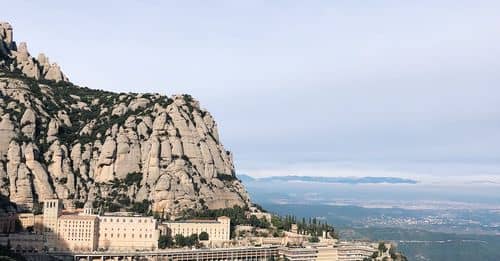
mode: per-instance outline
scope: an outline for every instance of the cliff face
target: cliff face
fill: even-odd
[[[40,200],[57,197],[65,200],[65,204],[82,204],[89,201],[108,209],[127,208],[137,202],[151,206],[152,211],[175,214],[187,208],[222,208],[249,204],[249,198],[243,186],[235,177],[232,156],[220,142],[216,124],[210,113],[200,108],[200,104],[188,95],[179,95],[168,97],[156,94],[114,93],[75,86],[67,78],[56,64],[50,64],[43,54],[34,59],[28,52],[25,44],[16,45],[12,38],[12,27],[6,23],[0,24],[0,193],[24,208],[31,208]]]

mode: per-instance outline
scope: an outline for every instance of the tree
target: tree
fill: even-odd
[[[384,253],[388,250],[385,244],[385,242],[380,242],[378,246],[378,250],[382,252],[380,253]]]
[[[199,240],[209,240],[209,236],[207,232],[204,231],[200,233],[199,236]]]
[[[132,172],[127,174],[125,180],[124,180],[126,185],[129,186],[136,184],[138,187],[142,179],[142,173],[138,172]]]
[[[18,219],[16,219],[15,222],[15,232],[18,233],[22,231],[23,229],[23,227],[21,221]]]
[[[187,239],[187,244],[188,246],[192,246],[197,244],[199,240],[198,234],[194,234],[190,235]]]
[[[147,199],[145,199],[141,202],[134,202],[132,207],[131,209],[132,211],[138,213],[145,214],[147,213],[149,209],[150,203]]]
[[[158,244],[159,248],[164,249],[168,247],[171,247],[173,243],[173,240],[171,236],[169,235],[162,235],[159,237]]]
[[[43,213],[43,204],[42,204],[38,202],[34,202],[33,205],[32,211],[34,215],[38,215]]]
[[[311,237],[309,238],[309,242],[314,243],[315,243],[319,242],[319,238],[316,236]]]
[[[186,241],[187,241],[185,237],[181,234],[178,234],[174,237],[176,245],[180,246],[181,247],[186,246]]]
[[[155,211],[154,213],[153,211],[153,217],[156,219],[162,219],[163,218],[161,214],[160,213]]]
[[[196,234],[192,234],[191,236],[185,237],[181,234],[177,234],[174,238],[177,246],[182,247],[188,246],[190,247],[197,244],[198,242],[198,235]]]

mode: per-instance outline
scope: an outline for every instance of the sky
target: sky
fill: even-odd
[[[165,94],[188,93],[195,97],[216,119],[223,144],[233,152],[237,172],[257,176],[280,175],[373,176],[380,175],[414,177],[485,176],[500,177],[500,1],[173,1],[1,1],[2,13],[0,19],[10,22],[14,28],[14,39],[18,42],[26,41],[32,55],[43,52],[60,65],[74,83],[93,88],[124,92],[155,92]]]

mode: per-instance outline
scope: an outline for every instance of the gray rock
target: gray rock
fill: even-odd
[[[104,198],[119,203],[114,195],[125,195],[135,202],[152,201],[151,210],[176,215],[186,209],[219,208],[248,205],[250,201],[242,184],[235,178],[232,156],[221,144],[216,124],[212,116],[200,108],[200,103],[189,96],[175,95],[170,98],[157,94],[117,94],[88,89],[82,90],[68,82],[61,91],[61,84],[56,88],[53,83],[38,84],[39,90],[28,81],[45,79],[56,81],[68,81],[58,66],[50,63],[45,54],[39,54],[36,60],[29,54],[26,44],[21,44],[16,49],[9,24],[0,23],[0,58],[0,67],[10,69],[20,69],[27,78],[11,77],[0,73],[0,165],[0,193],[24,208],[30,208],[37,195],[39,200],[55,197],[62,198],[68,205],[75,201],[87,202]],[[131,172],[138,180],[125,182]],[[226,175],[223,181],[218,175]]]

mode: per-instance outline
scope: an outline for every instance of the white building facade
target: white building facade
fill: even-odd
[[[98,250],[155,250],[158,246],[159,231],[157,221],[152,217],[148,217],[136,215],[135,216],[130,213],[114,213],[102,215],[94,215],[91,206],[87,205],[82,212],[63,213],[60,200],[55,199],[44,202],[43,223],[43,233],[45,243],[49,250],[93,251]]]
[[[174,237],[179,234],[187,237],[193,234],[197,234],[198,235],[202,232],[206,232],[209,236],[209,241],[226,241],[230,240],[230,218],[223,216],[216,219],[218,220],[196,220],[174,221],[166,222],[162,223],[162,234],[168,234]]]

